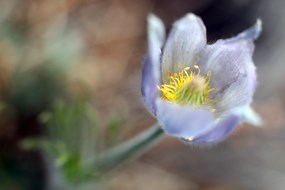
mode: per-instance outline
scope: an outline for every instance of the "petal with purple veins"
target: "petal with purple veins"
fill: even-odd
[[[177,72],[179,69],[178,64],[181,64],[184,68],[198,63],[200,55],[200,51],[205,48],[206,44],[206,30],[204,25],[201,19],[193,14],[190,13],[181,19],[176,22],[175,23],[171,31],[167,40],[163,51],[162,62],[162,78],[163,82],[167,82],[167,74],[170,70],[170,72]]]
[[[219,40],[212,45],[208,45],[205,50],[199,64],[201,70],[205,73],[209,71],[211,72],[211,87],[216,89],[212,94],[213,98],[219,102],[217,106],[217,110],[221,111],[225,111],[235,107],[245,105],[250,103],[256,86],[256,78],[255,67],[252,60],[252,55],[254,47],[253,40],[259,35],[260,31],[260,22],[257,22],[257,24],[251,28],[245,31],[233,38],[225,40]]]

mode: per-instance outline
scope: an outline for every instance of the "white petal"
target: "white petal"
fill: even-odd
[[[254,126],[260,127],[261,125],[262,127],[263,122],[260,116],[249,106],[248,106],[244,108],[243,113],[243,118],[244,122],[245,122]]]

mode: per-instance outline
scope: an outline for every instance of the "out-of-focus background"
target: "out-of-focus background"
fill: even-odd
[[[175,0],[13,0],[0,0],[0,189],[9,190],[58,189],[49,183],[58,181],[55,167],[60,166],[64,168],[63,172],[70,181],[79,180],[76,176],[81,172],[79,165],[86,164],[98,150],[103,150],[136,135],[156,122],[145,108],[140,93],[140,71],[146,50],[146,18],[149,13],[154,13],[164,21],[168,32],[173,22],[190,11],[202,17],[207,28],[209,42],[233,36],[250,26],[259,18],[263,21],[263,31],[256,43],[254,58],[257,68],[259,84],[255,95],[253,107],[264,118],[264,126],[260,128],[244,125],[233,135],[223,143],[209,147],[194,147],[188,146],[173,138],[165,137],[148,151],[139,157],[120,167],[103,179],[99,189],[116,190],[150,190],[154,189],[175,190],[283,190],[285,186],[285,82],[285,53],[285,38],[283,34],[285,29],[285,2],[281,0]],[[53,143],[37,141],[40,137],[47,137],[54,140]],[[87,184],[83,189],[97,189],[89,182],[82,181]]]

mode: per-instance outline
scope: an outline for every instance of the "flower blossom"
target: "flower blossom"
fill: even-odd
[[[164,130],[167,134],[178,138],[185,142],[192,144],[208,144],[220,142],[233,132],[240,123],[245,122],[256,125],[260,124],[261,120],[258,115],[254,112],[250,106],[256,86],[256,73],[252,58],[254,47],[253,41],[258,37],[261,31],[261,22],[259,19],[255,25],[234,37],[223,40],[222,39],[212,44],[207,44],[205,27],[201,19],[191,12],[179,20],[175,22],[169,36],[165,40],[165,30],[162,21],[154,15],[148,16],[148,52],[143,65],[141,90],[145,102],[150,111],[158,120]]]

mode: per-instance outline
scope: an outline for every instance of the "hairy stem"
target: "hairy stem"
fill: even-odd
[[[120,144],[100,155],[97,164],[96,164],[99,170],[105,172],[110,170],[114,168],[125,161],[143,152],[160,139],[160,138],[164,133],[160,126],[157,124],[146,130],[129,140],[121,144]]]

